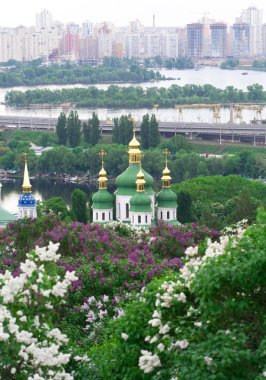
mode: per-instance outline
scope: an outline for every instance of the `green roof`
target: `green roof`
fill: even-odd
[[[130,211],[133,212],[151,212],[151,200],[149,196],[146,192],[137,192],[130,200]]]
[[[5,225],[13,221],[17,220],[17,217],[14,215],[10,213],[1,207],[0,208],[0,225]]]
[[[93,195],[92,200],[93,203],[92,206],[93,209],[112,209],[113,207],[114,198],[112,194],[107,191],[109,190],[105,189],[99,189],[98,192]]]
[[[136,183],[137,175],[140,169],[140,168],[139,164],[129,164],[128,168],[121,174],[117,177],[116,182],[117,186],[117,190],[115,191],[115,195],[134,195],[136,192]],[[154,183],[153,177],[144,170],[142,168],[143,174],[144,172],[145,186],[145,194],[149,195],[153,195],[155,193],[152,187]]]
[[[158,207],[167,208],[176,208],[177,206],[177,196],[175,192],[169,188],[164,188],[158,193],[157,197],[157,201]]]

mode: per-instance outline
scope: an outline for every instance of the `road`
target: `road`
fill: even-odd
[[[220,140],[243,141],[254,143],[266,143],[266,124],[253,124],[213,123],[200,123],[166,122],[159,122],[159,129],[161,134],[169,137],[178,134],[186,135],[191,138],[212,139]],[[33,117],[7,116],[0,116],[0,125],[1,129],[8,128],[47,131],[54,131],[56,126],[57,118]],[[101,121],[100,126],[103,134],[110,134],[113,128],[113,123],[109,121]],[[140,124],[136,124],[137,133],[140,128]]]

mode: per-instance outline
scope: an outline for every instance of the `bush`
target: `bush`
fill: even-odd
[[[245,232],[241,226],[234,231],[229,230],[230,234],[221,237],[219,242],[208,241],[205,252],[195,246],[186,250],[186,263],[179,273],[170,274],[152,282],[143,289],[140,297],[125,308],[125,316],[111,323],[104,343],[90,351],[90,355],[100,372],[100,379],[104,379],[109,372],[113,379],[134,380],[141,379],[218,380],[223,379],[246,380],[261,380],[266,377],[266,354],[265,324],[266,306],[265,302],[266,284],[265,274],[266,266],[266,212],[261,212],[257,219],[257,224],[252,226]],[[112,352],[112,361],[109,353]]]

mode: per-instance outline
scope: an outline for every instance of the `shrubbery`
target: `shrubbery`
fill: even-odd
[[[162,225],[152,228],[149,232],[115,222],[105,226],[61,222],[53,219],[40,218],[35,231],[31,221],[19,221],[7,229],[1,245],[0,306],[0,375],[4,378],[42,380],[54,379],[137,380],[141,379],[168,380],[263,380],[266,376],[265,304],[266,282],[265,278],[266,262],[266,213],[261,211],[255,224],[244,231],[242,226],[228,230],[217,240],[219,233],[196,225],[173,227]],[[29,252],[26,262],[23,252],[25,246]],[[34,248],[36,242],[45,248]],[[7,241],[10,246],[4,252]]]

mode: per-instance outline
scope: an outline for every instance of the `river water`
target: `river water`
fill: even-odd
[[[32,192],[36,199],[37,200],[45,200],[54,197],[61,196],[65,201],[67,206],[69,207],[71,203],[71,194],[77,187],[84,191],[87,195],[89,197],[91,193],[97,191],[95,185],[90,185],[70,183],[61,183],[53,181],[41,180],[31,180],[32,188]],[[2,198],[1,206],[10,212],[14,214],[18,214],[18,200],[19,196],[22,192],[22,179],[20,180],[15,180],[8,182],[2,182],[1,200]]]
[[[242,75],[242,71],[238,70],[234,71],[228,70],[222,70],[218,68],[204,67],[199,70],[160,70],[161,74],[176,79],[165,81],[161,81],[138,84],[117,84],[120,86],[140,86],[144,88],[153,87],[163,87],[167,88],[174,84],[182,86],[186,84],[210,84],[218,88],[223,89],[228,86],[231,85],[239,89],[246,90],[249,84],[260,83],[266,91],[266,72],[248,71],[248,75]],[[150,109],[122,109],[116,110],[112,109],[100,108],[93,109],[79,108],[77,110],[81,119],[87,119],[91,116],[92,112],[96,112],[101,120],[122,116],[122,114],[131,114],[136,120],[140,120],[144,114],[154,112]],[[55,107],[44,109],[17,109],[8,107],[0,103],[0,115],[12,115],[34,117],[40,116],[51,117],[57,117],[61,111],[69,112],[69,108]],[[184,110],[183,117],[183,122],[212,122],[212,114],[211,110],[206,109]],[[156,113],[160,121],[174,121],[178,120],[178,116],[177,111],[172,107],[167,109],[159,109]],[[39,88],[56,89],[83,87],[88,87],[85,85],[77,84],[75,85],[49,85],[30,87],[14,87],[13,90],[18,90],[25,91],[29,89]],[[249,110],[243,110],[243,121],[248,122],[256,116],[255,111]],[[221,122],[228,122],[230,117],[229,109],[221,109]],[[0,88],[0,102],[3,104],[6,92],[11,88]],[[110,85],[106,84],[95,85],[100,89],[105,89]],[[266,107],[262,113],[262,117],[266,120]]]

